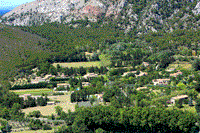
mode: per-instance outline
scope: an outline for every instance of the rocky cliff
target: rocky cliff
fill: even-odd
[[[98,17],[104,15],[108,16],[112,14],[116,15],[120,13],[121,9],[123,9],[126,0],[112,2],[108,1],[92,0],[86,1],[88,0],[38,0],[22,5],[21,5],[17,7],[8,13],[3,16],[4,21],[8,24],[11,25],[23,25],[42,24],[45,22],[69,22],[73,19],[74,20],[78,20],[83,19],[87,16],[90,21],[92,21],[96,22]]]
[[[198,29],[200,26],[200,1],[196,0],[134,0],[39,0],[21,5],[17,7],[2,17],[2,22],[11,25],[27,25],[42,24],[46,22],[52,22],[67,23],[73,20],[74,21],[83,19],[88,18],[89,21],[95,22],[101,18],[104,22],[109,20],[105,18],[114,18],[117,24],[120,28],[125,30],[126,33],[134,29],[138,31],[138,33],[144,33],[150,31],[156,32],[162,30],[171,32],[175,29],[187,29],[191,28]]]

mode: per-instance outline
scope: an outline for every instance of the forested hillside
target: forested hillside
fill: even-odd
[[[26,66],[30,67],[35,67],[38,61],[39,62],[43,60],[43,58],[47,58],[50,53],[49,49],[44,45],[49,42],[48,40],[41,37],[35,34],[27,33],[29,32],[24,32],[18,28],[17,27],[13,27],[1,24],[0,27],[0,43],[1,41],[0,50],[0,68],[1,66],[0,72],[1,80],[8,79],[8,78],[13,76],[17,71]]]

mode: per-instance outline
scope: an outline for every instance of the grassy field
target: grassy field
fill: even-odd
[[[183,104],[183,107],[181,108],[180,109],[175,106],[173,107],[174,106],[169,106],[167,109],[173,110],[176,109],[190,112],[196,114],[197,113],[195,107],[196,106],[190,106],[187,104]]]
[[[79,66],[86,67],[91,67],[92,66],[97,67],[95,66],[100,67],[101,66],[101,62],[100,61],[97,61],[93,62],[79,62],[65,63],[53,63],[53,66],[56,67],[57,65],[58,64],[63,67],[81,67]]]
[[[27,94],[36,95],[42,95],[42,93],[46,94],[50,94],[54,92],[52,91],[54,90],[45,88],[43,89],[33,89],[19,90],[10,90],[10,91],[15,93],[19,95]]]
[[[177,63],[169,64],[168,68],[182,69],[186,69],[190,70],[192,68],[192,64],[185,62],[179,62],[181,63]]]
[[[27,131],[15,132],[16,133],[54,133],[54,130],[29,130],[31,131]]]
[[[55,105],[51,105],[43,106],[43,107],[41,106],[28,108],[26,109],[22,109],[23,113],[24,111],[26,115],[27,114],[30,112],[39,110],[40,111],[42,115],[47,116],[47,115],[56,114],[55,107],[58,106],[62,107],[63,109],[63,111],[68,112],[69,108],[72,112],[75,111],[75,103],[71,103],[70,100],[70,95],[64,95],[60,96],[51,96],[47,98],[50,98],[50,100],[56,100],[61,102]]]

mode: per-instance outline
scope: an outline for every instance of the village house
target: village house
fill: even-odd
[[[148,67],[150,64],[147,62],[143,62],[142,65],[146,67]]]
[[[131,73],[135,74],[137,72],[135,71],[131,71],[123,73],[122,77],[123,75],[123,77]]]
[[[171,74],[170,73],[170,77],[174,76],[172,77],[177,77],[178,75],[182,75],[182,72],[179,70],[176,71],[178,72]]]
[[[169,68],[171,69],[167,69],[164,71],[171,72],[175,70],[175,68]]]
[[[173,97],[170,99],[170,103],[175,104],[176,99],[177,100],[181,100],[188,99],[188,96],[186,95],[178,95],[180,96]]]
[[[93,73],[89,73],[85,75],[82,77],[86,79],[89,78],[93,78],[98,77],[98,74]]]
[[[144,90],[148,90],[148,87],[139,87],[135,90],[139,91]]]
[[[170,80],[171,79],[156,79],[152,80],[153,84],[156,85],[168,85],[168,84]]]
[[[55,101],[51,101],[47,102],[47,105],[55,105],[56,104]]]
[[[40,77],[36,77],[35,79],[31,80],[31,81],[32,84],[36,84],[41,82],[45,82],[46,80]]]
[[[29,94],[25,94],[23,95],[19,95],[19,97],[21,97],[25,100],[27,100],[29,96],[30,97],[33,95]]]
[[[147,76],[148,74],[149,73],[140,71],[139,75],[135,75],[136,77]]]
[[[82,86],[85,87],[83,86],[88,86],[92,84],[88,82],[82,82]]]
[[[70,87],[70,84],[66,83],[59,83],[58,82],[57,87],[64,87],[65,88]]]

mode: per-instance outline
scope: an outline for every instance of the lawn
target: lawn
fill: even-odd
[[[10,91],[15,93],[19,95],[27,94],[36,95],[42,95],[42,93],[46,94],[50,94],[54,92],[53,91],[52,89],[42,88],[44,89],[32,89],[18,90],[10,90]]]
[[[97,61],[93,62],[78,62],[64,63],[53,63],[53,66],[56,67],[57,65],[58,64],[63,67],[70,67],[68,68],[73,67],[77,67],[77,68],[82,66],[83,67],[91,67],[92,66],[97,67],[95,66],[100,67],[101,66],[101,62],[100,61]]]
[[[70,95],[64,95],[60,96],[49,96],[48,98],[51,100],[56,100],[61,102],[55,105],[40,106],[28,108],[26,109],[22,109],[22,111],[26,114],[28,114],[30,112],[39,110],[40,111],[42,115],[47,116],[52,114],[56,114],[55,107],[58,106],[62,107],[63,109],[63,111],[68,112],[69,108],[72,112],[75,111],[75,103],[71,103],[70,99]]]
[[[53,128],[52,130],[29,130],[25,131],[15,132],[16,133],[54,133],[54,132]]]
[[[183,104],[183,107],[179,109],[180,108],[177,108],[174,104],[174,107],[172,106],[167,107],[167,109],[174,110],[172,109],[177,109],[190,112],[196,114],[196,111],[195,106],[190,106],[187,104]]]
[[[181,62],[177,63],[169,64],[168,68],[182,69],[191,69],[192,68],[192,64],[191,64],[187,62]]]

